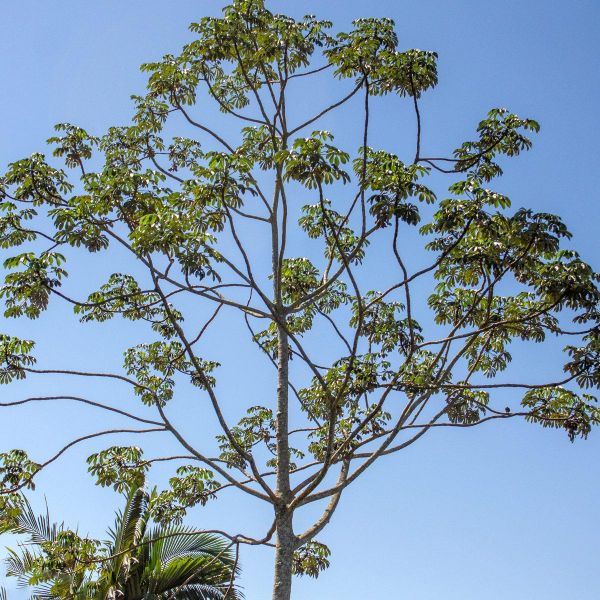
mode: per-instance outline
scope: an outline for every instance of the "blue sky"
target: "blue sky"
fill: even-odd
[[[501,424],[465,431],[437,432],[400,455],[378,463],[356,486],[349,489],[322,540],[332,548],[332,567],[317,581],[298,579],[294,600],[398,597],[408,600],[598,599],[600,591],[597,579],[600,434],[570,445],[565,434],[524,424]],[[532,151],[509,164],[496,189],[511,196],[514,204],[563,215],[574,236],[573,244],[589,262],[598,266],[599,113],[600,5],[594,0],[566,2],[536,0],[492,2],[459,0],[373,1],[273,1],[272,8],[295,15],[314,13],[346,28],[353,17],[390,15],[396,22],[401,45],[439,51],[440,86],[423,98],[424,142],[431,150],[447,150],[467,136],[490,107],[503,106],[540,121],[542,128]],[[191,38],[186,25],[206,14],[217,14],[223,5],[220,1],[107,0],[100,2],[26,0],[5,3],[0,24],[0,70],[4,88],[0,103],[0,166],[43,148],[55,122],[70,121],[98,134],[113,124],[126,123],[131,113],[130,94],[143,91],[144,79],[137,65],[176,50]],[[1,329],[39,340],[40,356],[55,366],[74,364],[96,368],[118,365],[122,346],[135,328],[116,322],[81,332],[65,306],[54,307],[36,323],[3,322]],[[84,457],[103,446],[98,442],[72,452],[40,478],[34,501],[39,507],[45,493],[54,517],[100,537],[121,501],[112,491],[95,488],[85,472]],[[51,409],[0,412],[0,448],[27,447],[38,460],[50,455],[69,437],[69,430],[85,433],[94,429],[99,414],[63,405]],[[222,385],[227,397],[250,395],[257,398],[272,391],[270,375],[258,370],[261,359],[234,345],[235,325],[232,321],[211,338],[215,353],[235,362],[235,375]],[[263,506],[233,494],[190,514],[190,523],[260,533],[268,516]],[[386,100],[380,104],[373,123],[379,145],[402,152],[414,142],[409,103]],[[266,549],[243,552],[243,582],[248,600],[270,597],[271,555]],[[552,373],[554,356],[539,350],[518,357],[517,374],[537,378]],[[70,384],[69,390],[120,402],[121,388],[87,382]],[[15,399],[22,393],[65,389],[62,381],[48,380],[0,390],[2,398]],[[75,284],[87,293],[112,269],[98,257]],[[352,147],[351,111],[326,124]],[[191,434],[201,430],[202,410],[174,413]],[[313,92],[298,99],[298,111],[322,99]],[[168,452],[169,443],[158,439],[148,442],[152,452]],[[158,469],[152,474],[158,483],[169,471]]]

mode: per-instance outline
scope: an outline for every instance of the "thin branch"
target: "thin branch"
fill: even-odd
[[[45,461],[39,464],[37,470],[26,478],[22,483],[5,490],[0,490],[0,495],[11,494],[27,486],[31,483],[35,476],[48,466],[57,460],[72,447],[88,440],[103,436],[109,435],[126,433],[141,434],[156,432],[165,432],[168,430],[164,427],[147,429],[112,429],[94,433],[79,437],[70,442],[64,446],[55,454]]]
[[[114,407],[97,402],[88,399],[75,396],[69,396],[64,395],[60,396],[31,397],[17,401],[7,402],[0,402],[0,407],[11,407],[23,405],[34,402],[58,401],[63,400],[79,402],[105,410],[116,413],[139,422],[148,424],[162,426],[160,422],[140,417]]]
[[[318,120],[326,114],[332,110],[342,105],[349,100],[360,90],[364,82],[362,78],[352,91],[340,100],[331,105],[324,109],[315,116],[302,123],[302,124],[289,131],[289,135],[291,136],[297,132]]]
[[[176,98],[174,98],[176,106],[181,112],[184,116],[187,121],[192,125],[204,131],[210,135],[222,144],[229,152],[233,153],[234,151],[233,147],[229,144],[220,136],[209,128],[205,126],[191,118],[187,112],[182,106]]]

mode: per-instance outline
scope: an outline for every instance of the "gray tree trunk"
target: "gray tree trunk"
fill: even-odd
[[[273,600],[290,600],[292,585],[292,564],[296,541],[293,529],[293,512],[287,508],[291,498],[289,467],[290,463],[288,435],[289,400],[288,387],[288,373],[289,349],[287,332],[279,324],[278,329],[278,373],[276,426],[277,446],[277,488],[276,493],[279,503],[275,508],[277,541],[274,573]]]
[[[277,537],[273,591],[272,600],[290,600],[292,587],[292,562],[295,545],[295,538],[292,525],[292,515],[288,510],[277,515],[276,521],[277,525]]]

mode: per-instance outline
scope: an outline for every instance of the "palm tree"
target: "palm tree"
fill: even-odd
[[[117,513],[115,524],[109,531],[109,541],[104,544],[96,569],[62,569],[39,574],[40,552],[29,547],[56,542],[64,526],[51,525],[48,514],[37,518],[27,502],[17,532],[29,534],[29,543],[20,545],[20,553],[9,551],[7,574],[18,577],[20,586],[35,584],[31,600],[240,600],[240,593],[233,584],[239,570],[231,545],[223,536],[196,531],[188,527],[176,525],[150,525],[150,494],[140,486],[129,492],[124,510]]]
[[[22,510],[18,518],[16,526],[12,529],[12,533],[29,535],[27,542],[19,544],[19,552],[7,547],[8,555],[6,562],[7,570],[6,574],[17,578],[19,587],[32,587],[32,599],[66,598],[72,596],[72,592],[81,588],[84,583],[85,573],[67,569],[53,569],[43,560],[46,555],[44,549],[57,543],[60,533],[66,530],[63,523],[59,525],[51,522],[47,506],[45,514],[39,516],[35,514],[27,499],[22,496]]]
[[[111,541],[108,546],[108,555],[113,557],[106,566],[98,580],[102,598],[127,600],[158,599],[196,600],[222,600],[227,593],[227,600],[233,600],[239,597],[231,584],[238,570],[229,542],[221,536],[197,531],[178,525],[148,527],[149,517],[149,494],[138,487],[129,494],[125,510],[117,515],[114,528],[109,532]]]

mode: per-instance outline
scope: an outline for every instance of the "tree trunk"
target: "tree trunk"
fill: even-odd
[[[275,560],[274,579],[272,600],[290,600],[292,587],[292,562],[295,545],[295,538],[292,525],[292,514],[286,510],[278,514],[276,518],[277,532],[276,555]]]
[[[276,517],[276,531],[277,537],[273,592],[272,600],[290,600],[292,584],[292,562],[296,539],[293,530],[293,511],[288,510],[288,505],[291,499],[289,465],[288,420],[288,371],[289,351],[287,334],[283,328],[278,326],[278,375],[276,432],[277,440],[277,494],[280,504],[275,507]]]
[[[277,211],[282,185],[282,176],[281,167],[278,167],[273,206],[272,223],[272,257],[274,302],[277,308],[277,324],[278,344],[277,365],[278,369],[276,429],[276,489],[275,520],[277,537],[272,600],[290,600],[292,587],[292,564],[296,541],[293,529],[293,512],[288,509],[292,496],[290,485],[289,414],[289,383],[288,379],[289,353],[289,343],[286,325],[286,315],[282,300],[280,264],[280,245],[278,229]]]

